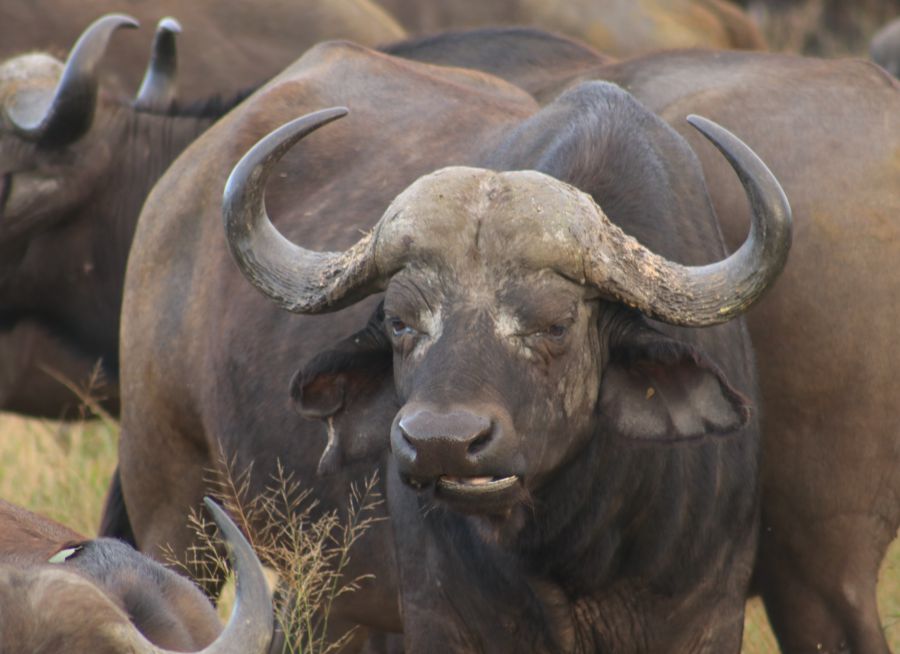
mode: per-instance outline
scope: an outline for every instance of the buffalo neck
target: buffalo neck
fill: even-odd
[[[743,598],[746,587],[721,589],[728,570],[736,565],[749,569],[755,535],[757,441],[751,433],[692,445],[636,444],[599,428],[587,445],[553,477],[532,493],[531,501],[500,522],[461,516],[443,510],[423,511],[432,536],[454,573],[444,580],[448,596],[463,590],[473,577],[491,596],[490,605],[508,607],[510,616],[528,616],[515,622],[532,624],[521,636],[527,640],[537,638],[551,642],[550,651],[601,651],[635,639],[653,641],[652,630],[630,606],[628,598],[643,597],[664,607],[670,597],[689,598],[670,612],[690,617],[704,605],[700,598],[717,593]]]

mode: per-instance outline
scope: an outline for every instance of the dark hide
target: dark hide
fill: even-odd
[[[895,329],[900,320],[900,279],[891,273],[900,257],[900,86],[881,69],[863,61],[827,61],[777,55],[683,53],[651,57],[606,68],[604,76],[623,85],[682,133],[698,151],[727,242],[733,247],[744,237],[747,223],[747,203],[717,154],[694,136],[682,117],[694,111],[730,126],[768,163],[789,196],[795,220],[795,242],[786,268],[774,288],[747,317],[760,371],[764,448],[761,548],[755,580],[784,651],[888,652],[876,605],[875,593],[880,563],[900,524],[900,439],[896,438],[900,415],[894,390],[900,382]]]
[[[797,236],[788,265],[773,292],[748,317],[760,367],[764,422],[763,517],[766,528],[755,581],[780,640],[788,650],[812,649],[887,652],[875,602],[875,588],[882,559],[900,524],[900,476],[891,464],[899,455],[894,426],[900,421],[890,389],[897,387],[899,363],[885,353],[894,352],[893,337],[899,318],[895,304],[884,300],[900,294],[893,276],[883,274],[900,256],[895,245],[900,242],[893,216],[900,215],[896,154],[900,146],[898,84],[863,62],[828,62],[787,56],[690,53],[662,54],[593,70],[580,78],[602,77],[621,84],[683,134],[698,151],[728,243],[734,248],[746,234],[747,208],[743,193],[717,152],[695,134],[683,118],[693,112],[709,116],[734,129],[767,162],[784,186],[792,205]],[[501,72],[509,80],[528,79],[528,71],[511,67]],[[561,80],[561,85],[577,83],[578,78]],[[850,171],[844,163],[857,162]]]
[[[388,54],[417,61],[476,69],[512,82],[539,99],[552,100],[568,82],[592,68],[610,62],[611,58],[595,51],[578,42],[535,29],[523,28],[485,28],[475,30],[445,33],[393,44],[381,49]]]
[[[204,492],[203,470],[222,468],[222,456],[253,467],[259,490],[280,460],[300,479],[313,483],[327,440],[326,428],[297,416],[283,390],[298,365],[329,349],[339,353],[302,367],[300,410],[338,420],[348,397],[345,353],[353,339],[334,345],[372,316],[377,298],[335,314],[293,317],[277,310],[243,280],[226,251],[218,212],[224,180],[239,157],[262,136],[300,113],[341,103],[351,107],[350,117],[313,135],[289,153],[267,191],[267,205],[280,231],[315,250],[345,249],[376,221],[396,194],[420,176],[448,164],[544,170],[592,193],[612,218],[653,250],[689,264],[722,259],[724,249],[696,159],[682,139],[615,86],[593,83],[574,89],[542,110],[528,93],[485,74],[406,62],[343,43],[318,46],[233,112],[182,156],[151,194],[140,220],[126,284],[123,329],[123,431],[121,444],[122,488],[138,544],[151,554],[166,542],[183,554],[192,543],[183,518]],[[405,629],[407,651],[574,651],[736,651],[739,646],[743,605],[755,544],[756,488],[756,413],[742,429],[746,406],[732,388],[752,399],[756,391],[748,341],[740,321],[700,331],[659,327],[655,350],[639,338],[641,357],[630,359],[627,335],[654,333],[619,306],[584,297],[593,346],[603,362],[650,361],[661,370],[690,375],[700,390],[702,423],[718,424],[718,407],[731,405],[734,436],[707,436],[690,446],[660,446],[615,434],[590,410],[578,416],[592,427],[568,448],[547,454],[561,459],[506,520],[470,517],[424,502],[390,470],[385,473],[392,523],[376,523],[352,556],[348,575],[375,573],[360,591],[341,597],[332,614],[335,626],[355,622],[383,629]],[[516,398],[514,369],[488,353],[483,341],[457,324],[451,340],[469,345],[466,357],[446,351],[448,380],[465,367],[480,379],[493,370],[492,388],[515,404],[514,414],[531,411],[525,393]],[[321,510],[344,510],[349,482],[371,472],[373,464],[365,459],[315,483]],[[364,359],[363,371],[381,370],[378,357]],[[316,380],[338,380],[333,394]],[[363,435],[385,433],[367,424]],[[519,607],[534,620],[523,624]]]
[[[78,390],[90,396],[113,415],[118,413],[118,330],[125,265],[137,217],[146,194],[172,160],[219,116],[234,105],[211,101],[158,115],[138,111],[118,100],[103,94],[99,101],[92,129],[75,143],[59,148],[34,146],[0,126],[0,136],[9,155],[0,159],[0,169],[10,170],[5,179],[6,202],[0,206],[0,409],[56,419],[80,417]],[[46,178],[54,179],[57,185],[48,192]]]
[[[326,421],[329,439],[318,465],[317,471],[319,475],[335,474],[345,466],[362,461],[377,462],[389,446],[389,426],[400,405],[395,400],[392,379],[392,362],[389,343],[383,329],[384,314],[381,305],[365,327],[333,348],[314,357],[305,368],[297,373],[291,383],[291,396],[299,413],[306,418]]]
[[[36,149],[0,124],[0,372],[0,410],[57,419],[80,417],[80,398],[58,378],[93,396],[109,413],[118,414],[118,332],[125,263],[139,210],[150,188],[182,149],[207,127],[241,100],[243,90],[259,85],[320,40],[338,37],[373,46],[405,37],[405,32],[381,9],[367,0],[338,0],[324,4],[314,1],[295,3],[270,2],[222,7],[217,3],[137,0],[126,7],[109,0],[89,4],[57,0],[17,0],[0,5],[0,62],[27,51],[44,50],[61,57],[76,40],[83,27],[105,12],[127,11],[143,23],[140,32],[116,35],[104,60],[100,102],[91,131],[76,143],[61,149]],[[154,24],[167,13],[179,17],[185,30],[178,42],[177,102],[165,117],[133,111],[130,101],[147,65]],[[31,203],[17,216],[16,204]],[[59,185],[48,193],[48,179]],[[209,102],[209,98],[226,97],[226,102]],[[104,374],[99,381],[93,373],[96,369]]]

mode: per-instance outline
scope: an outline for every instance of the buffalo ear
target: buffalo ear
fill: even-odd
[[[364,330],[337,344],[335,348],[321,353],[312,359],[306,367],[295,374],[291,382],[290,391],[296,409],[304,418],[325,420],[336,415],[361,398],[376,395],[385,381],[392,383],[392,355],[390,349],[383,349],[363,338]]]
[[[383,317],[379,307],[365,328],[313,358],[305,368],[295,374],[291,382],[290,393],[297,411],[302,417],[325,421],[328,429],[328,441],[318,465],[318,474],[323,475],[335,474],[346,464],[378,457],[388,446],[390,426],[398,407],[394,395],[392,371],[392,350],[381,328]]]
[[[290,382],[290,394],[297,412],[306,419],[326,419],[340,411],[343,406],[346,392],[347,380],[343,371],[318,372],[314,374],[305,374],[303,370],[298,370]]]
[[[749,401],[732,387],[719,369],[692,346],[666,336],[638,321],[615,343],[611,344],[610,361],[604,372],[600,390],[599,411],[617,433],[637,440],[670,442],[696,439],[706,436],[733,432],[747,424],[750,414]]]

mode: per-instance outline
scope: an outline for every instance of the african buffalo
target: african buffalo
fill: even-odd
[[[215,94],[198,103],[173,102],[176,66],[174,36],[181,26],[170,18],[160,22],[150,70],[133,103],[116,90],[122,86],[138,87],[137,47],[143,70],[147,56],[143,40],[118,37],[119,50],[101,57],[114,29],[135,25],[134,18],[111,14],[91,25],[73,50],[63,74],[54,58],[40,54],[21,55],[0,64],[0,410],[56,418],[76,416],[79,399],[60,379],[85,387],[87,380],[103,382],[90,389],[108,412],[118,413],[118,329],[125,264],[137,215],[148,190],[181,150],[246,94],[242,85],[265,80],[321,37],[348,36],[369,43],[401,37],[404,32],[377,18],[384,13],[369,3],[347,1],[313,9],[279,3],[264,17],[259,2],[251,10],[230,4],[224,9],[213,3],[172,3],[189,21],[185,47],[193,56],[180,64],[181,86],[192,98],[212,87]],[[58,48],[86,10],[76,2],[28,2],[0,6],[3,52],[41,44]],[[128,7],[143,17],[162,15],[167,3],[133,2]],[[126,81],[97,77],[104,62],[111,62]],[[46,11],[34,24],[42,26],[42,36],[22,27],[28,15]],[[270,38],[255,38],[260,31]]]
[[[432,33],[444,30],[503,25],[533,26],[574,37],[609,55],[627,57],[663,49],[694,47],[732,49],[763,49],[766,43],[754,22],[738,8],[726,0],[654,0],[637,2],[629,0],[499,0],[488,2],[477,0],[379,0],[381,4],[412,34]]]
[[[872,39],[870,45],[870,55],[873,60],[884,68],[895,77],[900,77],[900,19],[895,19],[878,31]]]
[[[35,654],[119,654],[123,651],[162,654],[168,651],[200,651],[210,654],[266,654],[272,634],[273,618],[265,576],[252,548],[221,508],[207,499],[206,505],[227,542],[238,579],[238,598],[229,624],[223,632],[216,611],[196,585],[113,539],[88,539],[55,522],[0,500],[0,651]]]
[[[736,248],[746,229],[746,201],[716,152],[684,125],[683,115],[697,111],[735,128],[769,163],[791,199],[799,236],[779,285],[747,318],[759,365],[763,435],[763,535],[753,586],[763,595],[769,616],[785,651],[888,652],[874,599],[879,567],[900,523],[900,474],[895,463],[900,455],[895,427],[900,418],[892,390],[899,384],[893,336],[900,314],[891,299],[900,295],[896,276],[886,274],[900,255],[897,216],[900,212],[900,179],[895,156],[900,147],[900,95],[897,83],[865,62],[827,62],[788,56],[687,52],[656,55],[582,72],[553,84],[551,76],[541,79],[539,97],[552,97],[554,91],[596,76],[620,83],[692,142],[700,156],[727,242]],[[375,441],[354,439],[354,425],[387,409],[369,370],[365,375],[341,371],[356,355],[372,361],[371,346],[346,342],[337,347],[338,359],[326,352],[306,366],[292,388],[304,414],[316,418],[324,401],[333,403],[334,385],[352,384],[358,396],[331,422],[343,428],[327,449],[323,468],[333,470],[343,457],[352,461],[379,447]],[[423,45],[432,61],[457,49],[459,37],[440,36]],[[532,84],[535,74],[519,68],[520,64],[491,69],[511,81]],[[563,76],[578,68],[564,56]],[[367,440],[374,429],[368,421],[362,434]],[[477,44],[469,41],[470,59]]]
[[[312,50],[191,146],[151,192],[139,223],[126,280],[122,338],[122,488],[138,545],[151,555],[167,542],[183,553],[192,542],[183,518],[204,492],[203,470],[233,460],[262,478],[281,460],[303,480],[335,466],[322,458],[320,428],[293,414],[283,392],[293,364],[323,351],[374,313],[378,302],[361,298],[387,285],[383,319],[368,324],[372,341],[382,347],[369,361],[380,375],[398,374],[384,401],[400,401],[386,476],[392,528],[380,522],[352,558],[353,571],[377,575],[335,608],[335,626],[355,621],[382,629],[404,629],[408,651],[595,651],[737,651],[756,540],[758,447],[755,379],[749,342],[740,319],[703,330],[651,324],[641,313],[680,325],[710,325],[739,315],[771,281],[785,260],[790,212],[776,182],[753,154],[726,131],[699,118],[693,121],[730,156],[760,216],[745,247],[727,259],[696,157],[676,133],[617,86],[589,81],[543,107],[522,90],[486,74],[407,62],[347,44],[324,44]],[[249,219],[264,191],[253,158],[277,159],[295,139],[343,113],[329,110],[286,128],[293,137],[270,154],[256,150],[241,168],[252,184],[230,184],[231,240],[250,234],[282,247],[272,256],[255,247],[244,254],[258,283],[276,268],[275,294],[299,310],[346,310],[317,317],[289,317],[254,293],[231,262],[218,219],[221,189],[233,165],[257,140],[298,113],[341,102],[353,110],[348,118],[307,138],[272,176],[265,196],[279,229],[294,241],[345,254],[314,254],[286,245],[277,233]],[[372,469],[364,460],[320,481],[316,491],[324,509],[344,506],[347,481]],[[333,423],[356,390],[347,384],[306,407]],[[308,262],[316,271],[300,280],[294,274]],[[627,234],[608,222],[590,195]]]
[[[107,94],[99,85],[95,70],[115,29],[136,25],[131,17],[113,14],[93,22],[73,48],[65,66],[46,54],[22,55],[0,64],[0,319],[0,409],[59,418],[78,404],[77,398],[46,370],[54,371],[79,384],[90,377],[99,359],[107,381],[105,407],[117,412],[118,321],[125,264],[136,218],[148,190],[178,153],[228,108],[212,105],[169,111],[168,99],[171,95],[175,22],[161,22],[147,84],[133,104]]]
[[[559,81],[558,88],[597,76],[618,82],[693,142],[700,157],[728,244],[738,246],[746,228],[746,201],[717,154],[684,125],[683,115],[697,111],[735,127],[772,167],[792,201],[799,236],[781,282],[748,318],[759,365],[763,431],[763,536],[754,581],[785,651],[888,651],[874,598],[879,567],[900,523],[900,473],[894,464],[900,454],[894,427],[900,419],[892,391],[898,383],[892,338],[900,313],[891,299],[900,293],[896,276],[884,274],[900,256],[897,216],[900,211],[900,180],[895,156],[900,147],[900,96],[897,83],[866,62],[827,62],[788,56],[687,53],[661,54],[588,71]],[[346,435],[327,448],[326,469],[333,469],[343,456],[353,460],[378,445],[352,438],[354,424],[375,414],[373,405],[384,404],[377,386],[339,369],[353,358],[354,343],[340,345],[340,363],[329,362],[328,352],[308,364],[292,389],[304,412],[303,377],[315,382],[306,414],[314,418],[334,392],[329,385],[353,383],[359,395],[338,419]],[[443,35],[424,45],[433,61],[441,51],[452,53],[458,45]],[[512,81],[532,84],[533,74],[511,66],[492,69]],[[543,96],[554,87],[545,77],[540,86]],[[560,73],[576,70],[566,57]],[[793,147],[783,146],[788,133]],[[367,422],[364,437],[374,431]]]
[[[257,87],[297,58],[305,50],[321,40],[345,38],[371,47],[405,37],[405,31],[373,0],[291,0],[255,0],[251,3],[196,0],[185,2],[178,0],[92,0],[86,3],[79,0],[4,0],[0,5],[0,61],[27,51],[45,51],[57,56],[65,52],[77,38],[82,27],[95,17],[108,13],[126,11],[142,24],[150,25],[169,15],[178,17],[185,29],[178,96],[187,102],[201,101],[217,94],[229,96],[249,87]],[[101,67],[105,87],[121,96],[134,93],[140,82],[150,44],[149,34],[138,34],[111,45],[110,54]]]

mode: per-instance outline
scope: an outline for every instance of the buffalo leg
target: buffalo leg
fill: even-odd
[[[759,585],[771,622],[785,654],[811,652],[827,654],[889,654],[889,649],[879,622],[876,601],[876,582],[879,564],[893,536],[883,525],[874,524],[870,516],[839,516],[802,529],[802,533],[795,529],[782,534],[772,525],[765,526],[760,545]],[[844,534],[851,542],[854,535],[867,534],[866,543],[848,542],[835,548],[835,534]],[[872,534],[879,534],[878,538],[869,540]]]
[[[181,567],[213,598],[218,596],[223,579],[205,573],[203,569],[192,562],[191,549],[201,544],[188,523],[190,511],[199,509],[204,495],[209,493],[204,482],[213,465],[203,447],[157,419],[143,419],[130,415],[127,404],[123,416],[122,433],[120,443],[120,473],[122,490],[136,543],[141,551],[166,564],[171,565],[170,555],[174,555]],[[135,437],[135,429],[146,430],[147,436]]]

